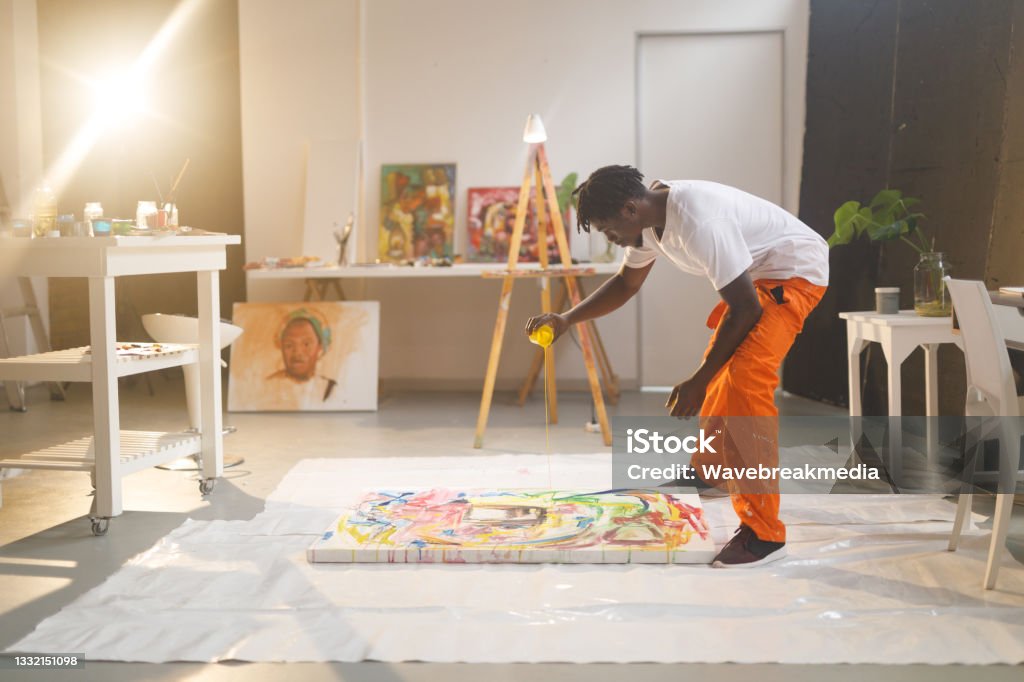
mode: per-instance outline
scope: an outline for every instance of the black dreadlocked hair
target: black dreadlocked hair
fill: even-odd
[[[578,231],[590,232],[590,224],[592,220],[606,220],[618,214],[626,201],[644,196],[646,190],[643,184],[643,175],[636,168],[626,165],[609,165],[596,170],[572,193],[576,203]]]

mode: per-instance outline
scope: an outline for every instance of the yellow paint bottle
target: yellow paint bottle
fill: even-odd
[[[549,325],[542,325],[533,331],[529,336],[531,342],[540,346],[543,348],[550,346],[554,339],[554,333],[553,328]]]

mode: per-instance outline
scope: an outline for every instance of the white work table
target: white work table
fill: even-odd
[[[371,278],[435,278],[480,277],[502,273],[507,269],[507,263],[461,263],[450,266],[406,266],[390,264],[374,264],[325,267],[256,269],[247,270],[246,275],[251,279],[348,279]],[[593,274],[613,274],[619,271],[621,263],[617,261],[606,263],[579,263],[576,267],[594,270]],[[519,263],[516,270],[527,271],[541,270],[539,263]]]
[[[407,266],[392,264],[372,264],[323,267],[287,267],[263,269],[250,269],[245,272],[249,281],[303,279],[306,285],[305,300],[325,300],[329,288],[333,288],[340,301],[346,298],[340,282],[345,279],[399,279],[410,278],[443,280],[457,278],[498,278],[508,270],[507,262],[495,263],[461,263],[448,266]],[[621,267],[619,262],[602,263],[582,263],[572,266],[581,270],[577,277],[615,274]],[[539,275],[541,271],[540,263],[519,263],[516,268],[521,276]]]
[[[88,471],[94,478],[95,494],[91,516],[93,534],[105,534],[109,519],[122,513],[121,478],[129,473],[197,453],[202,459],[201,493],[209,494],[217,477],[223,474],[223,445],[221,404],[219,271],[226,267],[226,247],[242,242],[238,235],[207,234],[192,236],[148,236],[66,237],[51,239],[0,239],[0,271],[3,275],[88,278],[90,321],[90,347],[0,360],[0,380],[92,381],[93,434],[80,439],[0,461],[0,467]],[[115,276],[196,271],[198,286],[199,344],[168,346],[168,351],[145,357],[118,356],[115,334]],[[200,366],[201,404],[200,434],[120,430],[117,377],[197,362]]]
[[[1017,294],[1008,294],[993,290],[990,294],[991,300],[995,307],[994,309],[1006,342],[1007,347],[1019,351],[1024,351],[1024,296]]]

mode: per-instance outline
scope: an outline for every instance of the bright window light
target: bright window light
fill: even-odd
[[[94,90],[94,113],[100,124],[107,128],[118,125],[129,124],[138,119],[146,107],[146,94],[144,84],[139,77],[128,72],[122,72],[109,75],[97,81]]]

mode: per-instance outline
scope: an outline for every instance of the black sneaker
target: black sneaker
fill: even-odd
[[[725,545],[712,562],[712,567],[719,568],[751,568],[773,562],[786,556],[785,542],[772,542],[759,539],[751,528],[741,524],[731,540]]]

